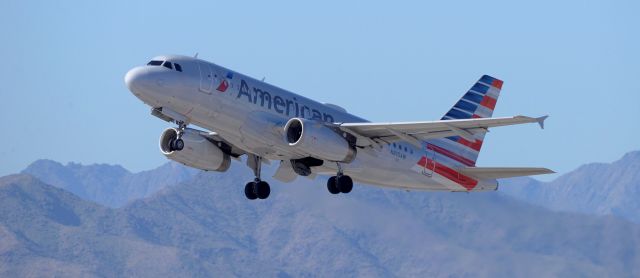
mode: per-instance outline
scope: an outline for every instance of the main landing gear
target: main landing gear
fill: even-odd
[[[258,156],[254,155],[249,155],[247,159],[247,166],[251,167],[254,172],[255,177],[254,181],[250,182],[245,185],[245,195],[249,200],[262,199],[266,199],[271,193],[270,186],[267,182],[260,180],[261,170],[262,158]]]
[[[177,137],[169,142],[170,151],[181,151],[184,147],[184,142],[182,138],[182,134],[183,135],[187,125],[184,121],[180,121],[176,123],[178,124],[178,132]]]
[[[338,171],[337,175],[329,178],[327,182],[327,187],[328,191],[332,194],[344,193],[348,193],[352,191],[353,187],[353,180],[348,176],[343,174],[340,164],[338,164]]]
[[[270,194],[270,185],[266,182],[256,178],[253,182],[250,182],[245,185],[245,195],[249,200],[262,199],[267,199]]]

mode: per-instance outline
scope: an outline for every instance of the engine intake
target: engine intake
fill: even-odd
[[[349,134],[342,132],[342,133],[327,126],[320,122],[316,121],[298,118],[291,118],[285,126],[285,139],[289,146],[293,147],[313,157],[324,160],[339,162],[350,163],[355,157],[357,152],[348,139]]]
[[[181,139],[184,141],[184,148],[179,151],[174,151],[171,147],[172,142],[178,138],[178,130],[174,128],[168,128],[161,134],[159,145],[161,152],[168,158],[194,168],[211,171],[225,172],[230,166],[231,160],[229,154],[224,153],[219,147],[200,134],[199,130],[189,129],[185,129]]]

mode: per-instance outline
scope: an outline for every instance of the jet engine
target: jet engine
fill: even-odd
[[[349,163],[356,157],[356,150],[350,142],[350,134],[333,129],[320,122],[316,121],[299,118],[292,118],[287,123],[284,129],[286,142],[291,146],[315,158],[330,161]]]
[[[194,168],[211,171],[225,172],[230,166],[231,161],[229,154],[224,153],[215,143],[202,136],[198,130],[190,129],[185,129],[182,135],[182,139],[184,142],[184,147],[180,151],[175,150],[171,147],[172,143],[178,138],[178,130],[175,128],[168,128],[161,134],[159,145],[161,152],[168,158]]]

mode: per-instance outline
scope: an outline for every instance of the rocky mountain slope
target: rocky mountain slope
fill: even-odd
[[[623,218],[636,223],[640,223],[640,168],[640,150],[628,153],[619,160],[612,163],[593,163],[584,165],[573,171],[562,176],[551,182],[542,182],[529,178],[523,178],[506,180],[500,188],[500,192],[527,202],[555,210],[564,211],[570,211],[600,215],[612,215]]]
[[[120,166],[116,165],[101,164],[85,165],[74,163],[63,165],[57,162],[49,160],[38,160],[27,167],[22,173],[31,175],[46,183],[69,191],[86,200],[90,200],[111,207],[120,207],[132,200],[149,196],[165,187],[177,184],[182,181],[192,178],[198,171],[174,162],[170,162],[152,170],[136,173],[132,173]]]
[[[640,226],[612,217],[597,217],[573,213],[555,212],[521,202],[495,192],[472,194],[409,192],[358,186],[348,195],[329,195],[321,180],[300,179],[291,185],[272,182],[272,195],[268,200],[248,201],[242,194],[242,185],[252,177],[235,162],[230,173],[202,173],[176,186],[170,186],[147,198],[134,201],[118,209],[108,208],[82,199],[26,175],[16,175],[0,178],[0,276],[47,276],[56,274],[86,276],[256,276],[379,276],[476,277],[602,276],[637,277],[640,273]],[[89,180],[96,178],[88,175],[83,178]]]

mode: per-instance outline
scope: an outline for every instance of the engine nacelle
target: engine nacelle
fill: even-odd
[[[293,147],[315,158],[331,161],[350,163],[356,157],[356,150],[349,141],[347,133],[341,133],[321,123],[316,121],[298,118],[291,118],[284,127],[285,135],[285,139],[289,146]]]
[[[178,138],[178,130],[174,128],[168,128],[161,134],[159,145],[161,152],[168,158],[194,168],[211,171],[225,172],[230,166],[231,160],[229,154],[224,153],[220,148],[198,133],[199,131],[192,129],[185,129],[181,139],[184,141],[184,148],[179,151],[174,151],[170,148],[171,142]]]

